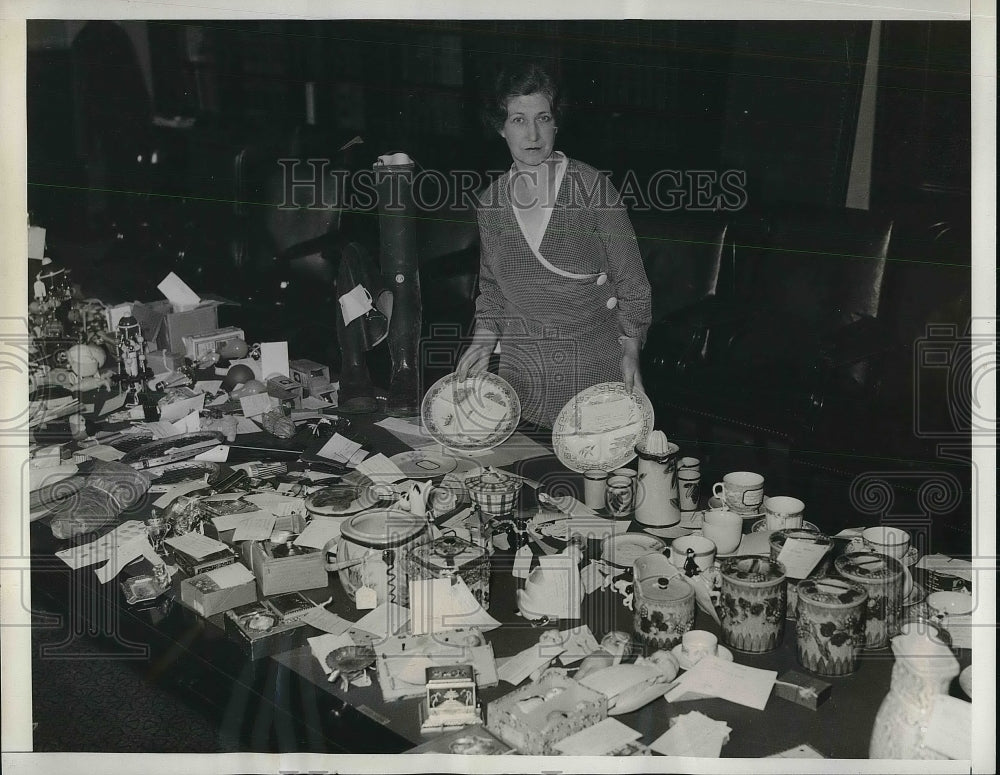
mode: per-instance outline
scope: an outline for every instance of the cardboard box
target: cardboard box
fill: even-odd
[[[193,309],[181,312],[174,311],[170,302],[166,300],[159,300],[149,303],[135,302],[132,306],[132,313],[139,323],[146,341],[153,344],[155,349],[163,349],[184,355],[185,351],[183,337],[208,333],[218,329],[218,307],[224,302],[220,300],[206,300]]]
[[[774,694],[783,699],[788,700],[813,710],[815,710],[829,698],[832,690],[832,685],[815,677],[794,670],[790,670],[777,677],[774,688]]]
[[[257,602],[235,608],[226,612],[224,619],[224,627],[229,638],[238,644],[245,655],[254,660],[291,650],[303,646],[310,628],[303,621],[282,621],[272,610],[262,603]]]
[[[325,564],[325,553],[319,550],[286,544],[273,544],[268,540],[263,541],[249,541],[241,543],[241,552],[245,563],[254,572],[261,595],[268,596],[289,592],[328,587],[329,579]],[[290,554],[285,553],[290,545],[294,553]]]
[[[277,516],[273,531],[288,531],[297,535],[305,529],[306,523],[306,517],[301,514],[293,514],[286,516]],[[235,533],[235,528],[218,531],[210,517],[206,526],[206,535],[216,538],[230,546],[234,544],[233,538]],[[255,508],[245,513],[259,513],[261,509]],[[244,543],[254,543],[252,542],[240,542]]]
[[[329,367],[309,359],[295,359],[288,362],[290,378],[301,384],[309,394],[314,395],[310,392],[313,387],[318,388],[331,383]]]
[[[184,359],[183,355],[179,353],[174,353],[164,349],[151,351],[147,355],[147,362],[154,375],[175,371],[183,365]]]
[[[257,600],[257,590],[254,576],[244,565],[236,563],[183,579],[180,584],[180,597],[182,604],[203,616],[208,617]]]

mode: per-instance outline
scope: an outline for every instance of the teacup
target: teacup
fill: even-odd
[[[766,518],[766,528],[772,531],[802,527],[805,505],[800,499],[789,496],[770,496],[763,499],[763,506]]]
[[[909,550],[911,539],[908,532],[898,528],[883,526],[876,526],[863,530],[861,536],[863,543],[873,551],[899,559],[903,558]]]
[[[926,604],[932,613],[941,616],[963,616],[971,614],[973,610],[973,596],[961,592],[947,591],[936,591],[929,594],[926,599]]]
[[[693,551],[694,561],[700,571],[708,570],[714,564],[717,551],[716,544],[711,540],[703,536],[689,535],[674,539],[670,551],[670,561],[676,566],[683,569],[687,558],[688,548]]]
[[[703,518],[702,535],[716,544],[718,554],[728,554],[734,552],[738,547],[742,538],[743,518],[736,512],[724,509],[706,510]]]
[[[758,513],[763,499],[764,477],[756,473],[744,471],[727,473],[721,482],[717,482],[713,487],[713,494],[724,499],[727,508],[743,516]]]
[[[704,630],[690,630],[682,635],[681,646],[681,651],[684,657],[690,665],[694,665],[706,656],[715,656],[718,651],[718,639],[716,635]]]
[[[697,510],[700,498],[700,481],[701,477],[699,469],[694,468],[680,468],[677,473],[677,479],[680,511],[692,511]]]

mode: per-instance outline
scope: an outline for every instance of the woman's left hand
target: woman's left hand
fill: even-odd
[[[630,393],[635,389],[645,393],[640,371],[639,340],[631,337],[622,337],[621,342],[623,351],[621,363],[623,381]]]

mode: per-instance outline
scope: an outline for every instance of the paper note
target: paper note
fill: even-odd
[[[217,540],[205,536],[195,532],[191,532],[179,536],[175,536],[165,539],[165,543],[179,550],[196,559],[200,559],[216,552],[225,551],[227,548],[225,544]]]
[[[104,584],[115,578],[124,566],[141,556],[146,556],[154,565],[162,562],[149,543],[147,537],[143,534],[135,537],[111,551],[110,556],[107,563],[95,571],[100,582]]]
[[[261,431],[261,427],[255,423],[252,419],[241,416],[237,416],[237,435],[241,435],[258,433]]]
[[[718,758],[721,753],[721,748],[728,739],[731,728],[724,722],[716,721],[698,712],[692,712],[676,718],[673,726],[650,745],[651,749],[664,755],[706,758]]]
[[[324,632],[334,635],[341,635],[345,633],[354,626],[354,623],[347,620],[321,606],[315,606],[300,617],[300,620]]]
[[[123,392],[111,397],[104,402],[100,412],[100,416],[104,416],[120,409],[124,406],[126,398],[126,393]]]
[[[203,408],[205,397],[205,393],[200,393],[195,396],[165,404],[159,405],[160,417],[160,421],[173,423],[181,419],[186,417],[193,412],[197,413]]]
[[[180,483],[172,486],[161,495],[153,504],[154,508],[164,509],[177,498],[199,489],[203,489],[206,485],[207,477],[203,476],[201,479]]]
[[[355,467],[362,463],[369,454],[365,449],[358,449],[348,460],[346,464],[349,467]]]
[[[542,653],[538,643],[510,657],[498,667],[498,675],[500,679],[515,686],[521,683],[537,670],[546,666],[554,656],[550,652]]]
[[[777,675],[776,671],[753,668],[732,662],[727,662],[715,656],[708,656],[703,658],[683,676],[673,690],[666,695],[668,701],[673,702],[679,700],[688,692],[706,696],[719,697],[740,704],[760,710],[765,708]]]
[[[105,461],[113,461],[121,459],[125,454],[111,446],[99,444],[94,446],[81,449],[76,453],[83,456]]]
[[[265,381],[275,376],[289,377],[288,350],[288,343],[284,341],[278,342],[266,342],[260,343],[260,353],[261,373]]]
[[[228,445],[222,444],[211,448],[195,456],[193,459],[197,461],[214,462],[222,463],[227,461],[230,448]]]
[[[227,403],[230,399],[227,393],[223,392],[211,400],[207,405],[210,406],[218,406]]]
[[[339,539],[341,525],[350,517],[329,517],[315,516],[293,543],[298,545],[322,550],[329,541]]]
[[[174,272],[170,272],[157,286],[161,293],[169,300],[176,310],[181,311],[192,308],[201,303],[201,298],[182,280]]]
[[[354,624],[354,628],[368,632],[378,636],[384,637],[397,634],[406,627],[409,620],[409,610],[405,607],[389,603],[383,603],[373,609],[360,620]]]
[[[357,472],[363,474],[376,483],[394,483],[406,479],[405,475],[394,462],[380,452],[367,458],[357,465]]]
[[[336,432],[323,446],[317,453],[318,456],[322,457],[346,464],[361,448],[361,444],[353,441]]]
[[[224,515],[212,518],[212,522],[217,531],[222,532],[229,530],[234,530],[247,520],[255,516],[261,514],[259,510]]]
[[[244,417],[249,418],[257,417],[271,410],[272,408],[272,397],[265,393],[261,393],[248,396],[244,396],[240,398],[240,402]]]
[[[222,380],[199,380],[195,382],[194,390],[196,390],[213,396],[221,390]]]
[[[201,426],[199,413],[196,409],[184,417],[171,424],[177,430],[178,434],[193,433],[199,431]]]
[[[829,547],[812,541],[792,538],[787,538],[778,556],[778,561],[785,565],[787,577],[791,579],[806,579],[826,553]]]
[[[605,755],[642,737],[641,733],[627,726],[615,718],[607,718],[590,727],[567,737],[555,744],[556,749],[565,755],[582,756],[600,756]]]
[[[559,657],[561,664],[570,665],[585,658],[600,648],[599,644],[588,625],[580,625],[573,628],[560,632],[563,637],[562,646],[563,650]]]
[[[267,513],[254,513],[236,527],[233,537],[233,542],[251,540],[265,540],[269,538],[274,528],[276,518],[273,514]]]
[[[516,551],[512,571],[512,575],[516,578],[526,579],[530,574],[532,561],[534,556],[529,546],[523,546]]]
[[[475,598],[462,578],[456,576],[451,578],[418,580],[409,582],[410,622],[410,632],[415,635],[445,631],[459,628],[474,627],[487,631],[499,627],[500,623],[486,612]]]
[[[65,562],[70,568],[77,569],[106,561],[115,548],[139,536],[145,536],[146,532],[143,523],[137,520],[129,520],[103,536],[89,543],[56,552],[56,556]]]
[[[972,721],[971,717],[972,703],[941,694],[933,696],[931,714],[927,720],[923,743],[927,747],[955,760],[964,760],[971,759],[972,749]]]
[[[304,498],[297,496],[291,496],[273,492],[262,492],[245,496],[246,500],[252,503],[262,510],[266,510],[278,517],[286,517],[295,514],[305,514]]]
[[[210,570],[205,574],[215,582],[220,589],[235,587],[254,580],[254,575],[246,566],[239,562],[237,562]]]

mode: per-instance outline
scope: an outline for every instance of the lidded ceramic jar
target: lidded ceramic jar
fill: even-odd
[[[804,668],[821,675],[841,676],[851,674],[856,668],[858,652],[865,646],[865,619],[868,594],[863,585],[844,579],[831,577],[807,578],[798,583],[798,615],[796,626],[798,659]]]
[[[784,546],[788,539],[812,543],[826,548],[826,552],[823,557],[809,573],[807,577],[812,578],[826,575],[829,568],[829,555],[833,545],[832,539],[818,531],[807,528],[787,528],[772,532],[769,537],[770,553],[771,560],[777,560]],[[797,591],[797,582],[802,580],[789,574],[788,579],[786,615],[788,619],[796,619]]]
[[[724,642],[736,650],[751,653],[760,653],[776,649],[781,641],[786,613],[787,584],[784,565],[763,555],[745,555],[725,558],[720,562],[721,588],[719,610]]]
[[[375,591],[377,603],[394,602],[404,606],[408,605],[408,576],[402,556],[429,540],[427,521],[408,512],[388,509],[360,513],[348,519],[341,527],[341,536],[337,551],[340,581],[353,601],[359,588],[368,587]]]
[[[948,695],[951,682],[959,672],[959,664],[947,646],[920,632],[894,637],[891,644],[895,660],[892,671],[890,689],[880,706],[874,721],[869,750],[869,759],[946,759],[945,755],[925,745],[924,741],[928,721],[938,695]]]
[[[635,631],[638,638],[650,646],[651,650],[670,649],[680,643],[683,635],[692,628],[695,616],[695,591],[675,566],[661,554],[648,554],[636,559],[633,564],[634,590],[633,610]]]
[[[462,578],[476,599],[486,610],[489,606],[490,596],[490,557],[484,548],[453,534],[447,534],[429,542],[413,547],[403,559],[409,581],[458,577]]]
[[[898,633],[904,595],[904,582],[905,570],[900,561],[886,555],[864,550],[843,554],[834,561],[835,571],[841,576],[864,586],[868,594],[866,621],[866,647],[874,649],[883,648],[888,645],[890,637]]]
[[[513,514],[518,496],[521,490],[523,483],[522,479],[504,472],[489,468],[481,474],[467,478],[465,484],[473,502],[483,513],[492,517],[509,517]]]

